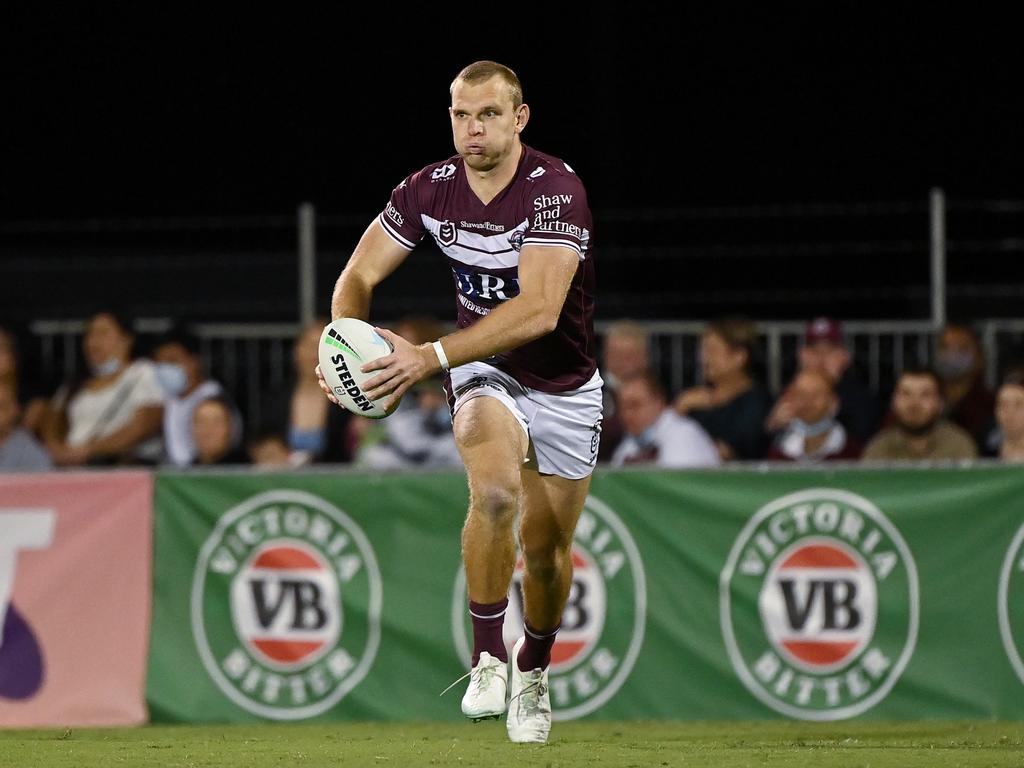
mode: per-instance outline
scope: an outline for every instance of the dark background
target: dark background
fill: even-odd
[[[313,201],[321,212],[373,212],[407,172],[452,153],[446,112],[448,84],[461,66],[478,58],[495,58],[518,71],[534,114],[524,140],[571,163],[588,185],[594,210],[648,206],[923,199],[931,185],[968,198],[1012,196],[1019,192],[1024,162],[1019,146],[1024,115],[1019,34],[1009,19],[967,10],[946,17],[933,9],[873,10],[866,4],[830,4],[828,11],[641,5],[560,13],[527,5],[432,5],[428,14],[376,3],[376,11],[289,6],[270,12],[140,3],[7,9],[0,220],[290,212],[301,200]]]
[[[466,63],[487,57],[518,72],[533,113],[523,140],[570,163],[585,183],[594,215],[598,323],[623,318],[702,321],[728,314],[801,322],[824,313],[844,319],[928,321],[931,316],[929,190],[940,187],[947,197],[947,316],[962,321],[1020,317],[1024,299],[1024,151],[1024,56],[1016,21],[972,6],[947,13],[933,7],[873,8],[867,4],[831,3],[826,10],[717,4],[593,6],[553,11],[556,6],[432,4],[420,11],[378,3],[371,8],[287,4],[269,11],[162,3],[8,6],[0,29],[3,105],[0,122],[0,323],[19,330],[26,350],[46,348],[53,381],[77,354],[75,330],[42,331],[41,320],[79,320],[112,304],[138,320],[292,324],[300,317],[295,210],[306,201],[317,208],[316,311],[326,315],[335,279],[364,228],[402,177],[453,152],[447,111],[449,82]],[[450,273],[442,256],[428,242],[375,292],[371,318],[384,326],[409,313],[454,319]]]

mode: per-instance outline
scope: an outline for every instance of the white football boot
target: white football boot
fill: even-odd
[[[548,670],[538,668],[524,673],[519,670],[517,657],[526,639],[521,637],[514,645],[511,656],[511,681],[507,720],[507,729],[510,740],[517,743],[546,743],[550,732],[552,715],[548,685]]]
[[[489,652],[482,651],[476,666],[469,673],[470,680],[468,688],[462,700],[461,707],[463,713],[466,717],[476,721],[487,719],[497,719],[506,711],[506,697],[508,685],[507,673],[507,664],[492,656]]]

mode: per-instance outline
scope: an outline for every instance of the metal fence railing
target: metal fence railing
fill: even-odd
[[[200,323],[193,326],[201,341],[202,356],[207,370],[231,392],[249,419],[258,421],[267,393],[281,386],[291,376],[292,346],[301,325],[297,323],[256,324]],[[874,393],[886,393],[900,370],[910,363],[931,361],[936,330],[929,321],[878,321],[845,321],[845,331],[855,364]],[[699,344],[705,323],[685,321],[641,322],[649,334],[653,364],[662,374],[671,391],[676,392],[700,381]],[[57,382],[71,377],[81,366],[80,345],[85,321],[41,320],[31,324],[31,337],[42,380]],[[777,394],[794,372],[806,323],[797,321],[767,321],[758,323],[765,381],[772,392]],[[1000,368],[1024,348],[1024,319],[989,319],[976,324],[986,357],[986,383],[995,387]],[[140,335],[157,334],[171,324],[168,319],[153,318],[136,321],[136,330]],[[598,338],[602,338],[610,323],[597,323]]]

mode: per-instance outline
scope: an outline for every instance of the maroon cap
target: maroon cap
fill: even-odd
[[[817,342],[824,341],[836,344],[844,344],[844,333],[842,325],[839,321],[833,318],[825,317],[817,317],[809,322],[805,331],[805,344],[811,344]]]

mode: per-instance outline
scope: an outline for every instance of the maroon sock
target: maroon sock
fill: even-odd
[[[469,601],[469,608],[473,627],[474,647],[472,657],[472,667],[478,663],[481,652],[486,651],[496,658],[504,662],[508,661],[507,651],[504,642],[502,630],[508,599],[506,598],[496,603],[484,604]]]
[[[519,670],[524,672],[539,668],[543,669],[547,668],[550,662],[551,649],[555,641],[560,624],[553,629],[542,632],[531,627],[528,623],[524,622],[525,632],[525,641],[519,652],[517,659]]]

